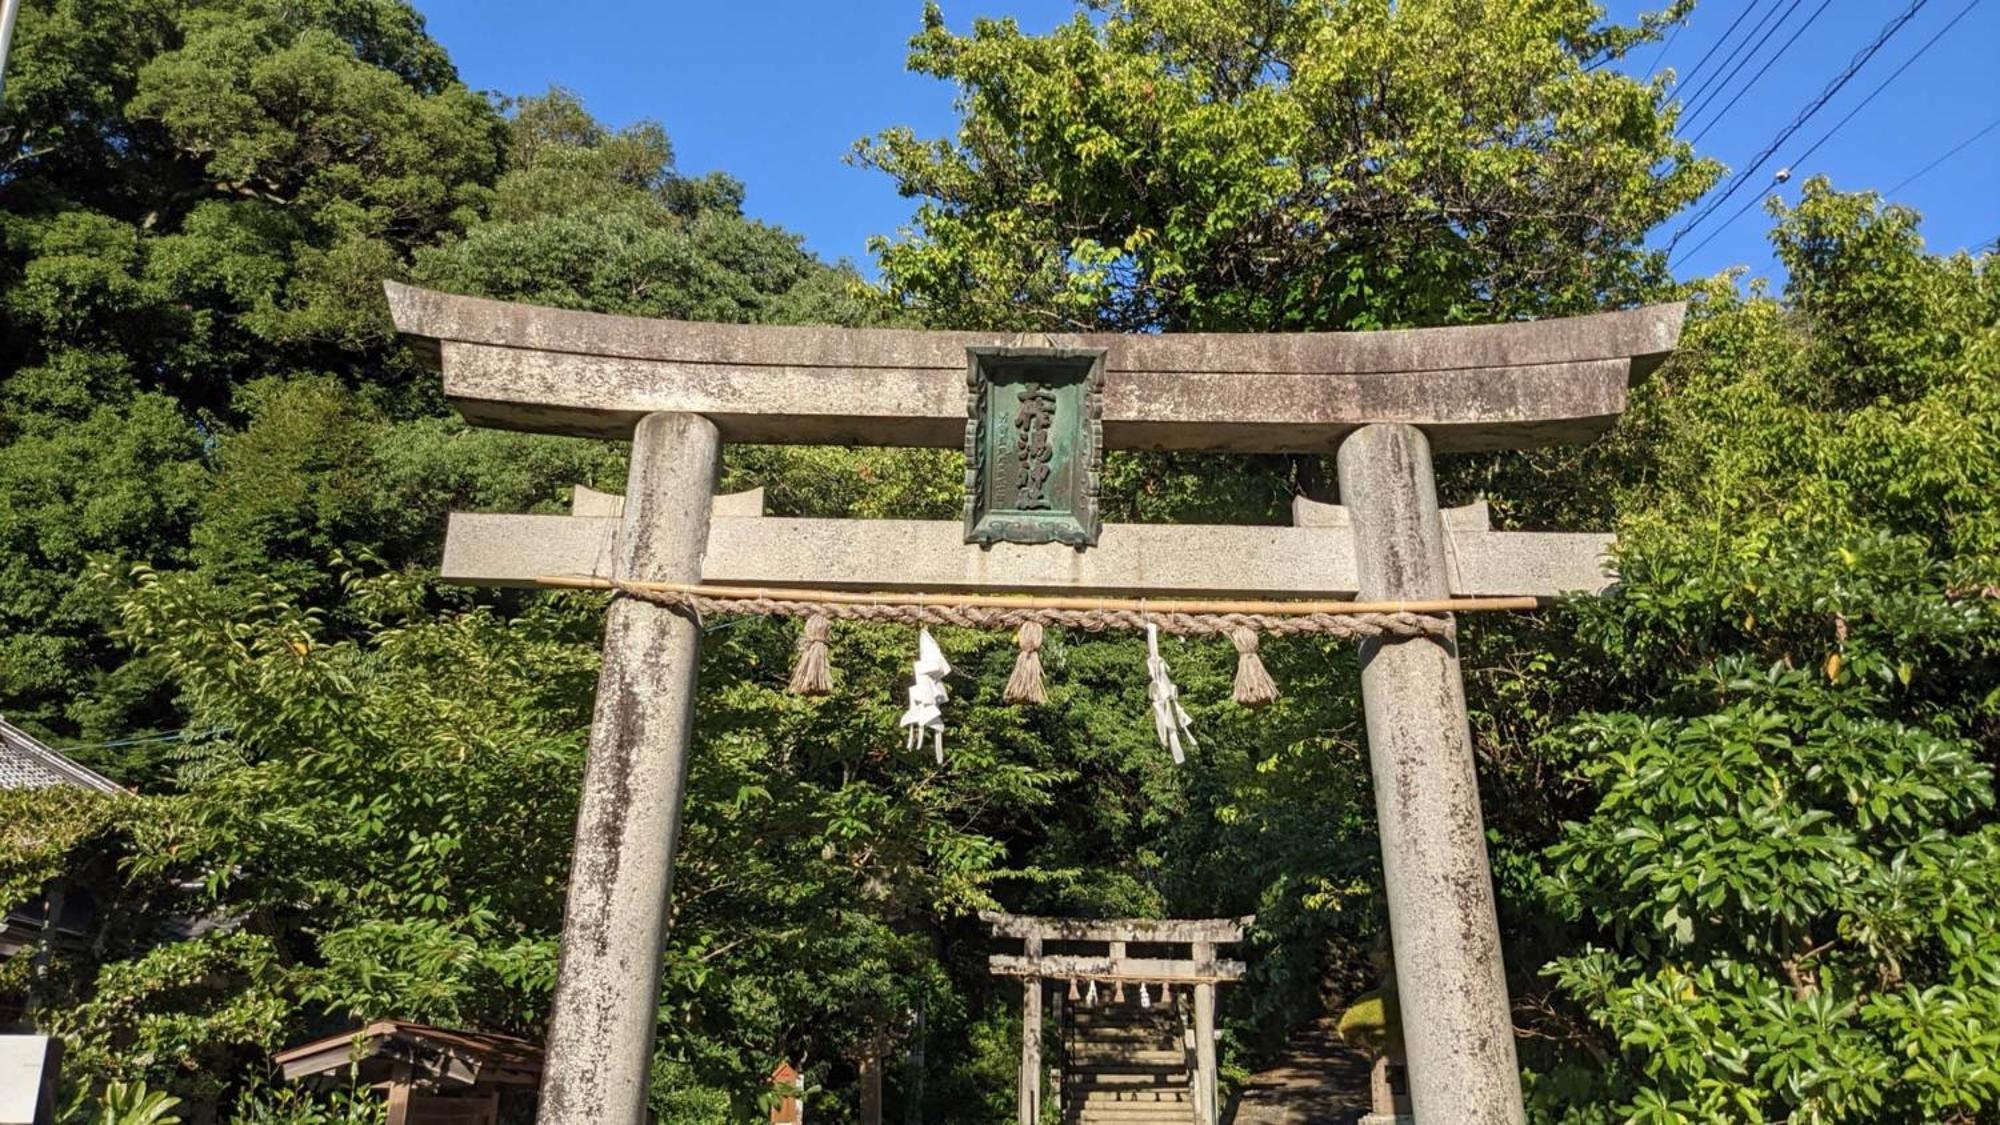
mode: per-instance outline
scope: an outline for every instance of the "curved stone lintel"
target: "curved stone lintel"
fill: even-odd
[[[1076,335],[737,325],[610,316],[464,297],[388,283],[385,287],[398,331],[443,372],[447,397],[475,425],[619,438],[646,412],[687,410],[713,418],[727,441],[951,447],[963,442],[966,347],[995,345],[1106,348],[1105,439],[1111,447],[1218,452],[1327,452],[1357,425],[1389,421],[1420,425],[1443,451],[1509,448],[1588,440],[1609,428],[1624,407],[1628,381],[1657,365],[1676,344],[1685,307],[1677,304],[1546,321],[1363,333]]]

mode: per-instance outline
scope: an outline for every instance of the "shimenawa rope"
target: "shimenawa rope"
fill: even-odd
[[[704,617],[727,614],[790,617],[807,617],[990,629],[1015,628],[1030,623],[1096,632],[1117,629],[1144,630],[1149,624],[1168,634],[1229,634],[1244,628],[1277,635],[1317,634],[1353,638],[1392,637],[1449,637],[1454,631],[1449,617],[1431,613],[1309,613],[1297,614],[1161,612],[1131,609],[1070,609],[998,605],[856,604],[767,597],[726,597],[612,581],[610,588],[620,595],[668,607],[689,609]]]
[[[763,590],[759,588],[628,582],[595,578],[542,578],[538,584],[570,588],[596,588],[703,617],[721,615],[805,617],[789,687],[795,694],[825,696],[833,688],[828,648],[831,619],[1015,630],[1019,656],[1002,696],[1007,702],[1037,704],[1045,701],[1040,653],[1046,626],[1065,627],[1094,632],[1116,629],[1145,630],[1154,653],[1157,633],[1228,635],[1239,656],[1232,696],[1237,703],[1254,708],[1276,700],[1280,694],[1259,655],[1260,634],[1291,635],[1312,634],[1361,639],[1454,636],[1453,611],[1533,608],[1532,598],[1447,599],[1423,603],[1355,603],[1355,609],[1342,611],[1340,602],[1164,602],[1156,607],[1128,599],[1048,598],[1009,599],[970,595],[870,595],[806,589]]]

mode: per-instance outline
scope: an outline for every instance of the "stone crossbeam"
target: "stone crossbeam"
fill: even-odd
[[[1036,956],[994,954],[989,957],[989,970],[993,975],[1045,979],[1089,979],[1112,981],[1214,983],[1241,979],[1246,971],[1245,963],[1238,960],[1222,959],[1204,960],[1062,955],[1048,954]]]
[[[1226,919],[1125,919],[1095,920],[1017,915],[983,910],[979,915],[995,938],[1038,939],[1054,942],[1124,942],[1136,944],[1158,944],[1206,942],[1219,944],[1241,942],[1247,928],[1255,922],[1255,916]]]
[[[385,286],[397,330],[443,373],[445,394],[468,421],[481,426],[602,437],[627,437],[640,416],[657,411],[699,413],[714,422],[726,442],[958,447],[965,442],[967,347],[1018,346],[1107,349],[1103,424],[1106,447],[1213,452],[1331,452],[1348,432],[1366,423],[1403,422],[1422,427],[1440,452],[1514,448],[1589,440],[1609,428],[1626,405],[1628,382],[1657,366],[1678,340],[1684,306],[1668,305],[1548,321],[1360,333],[1270,334],[1071,335],[730,325],[616,317],[456,296],[389,283]]]
[[[719,511],[711,524],[701,578],[708,583],[890,592],[1060,593],[1131,597],[1348,597],[1357,589],[1352,533],[1345,527],[1106,525],[1097,548],[1082,553],[1059,544],[978,546],[964,544],[962,523],[943,521],[728,518]],[[453,513],[449,523],[441,574],[446,581],[483,586],[533,586],[537,577],[612,577],[620,522],[610,517]],[[1613,537],[1604,534],[1492,532],[1460,529],[1450,532],[1454,596],[1598,594],[1614,581],[1605,556]]]

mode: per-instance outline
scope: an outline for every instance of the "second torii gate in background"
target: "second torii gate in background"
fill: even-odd
[[[1677,342],[1683,307],[1674,305],[1532,323],[1349,334],[1042,335],[699,324],[602,316],[452,296],[390,284],[395,325],[443,374],[446,395],[472,424],[634,441],[626,497],[619,516],[454,516],[446,543],[445,577],[471,583],[527,585],[547,575],[890,591],[1430,599],[1453,595],[1552,595],[1603,590],[1608,536],[1491,532],[1482,509],[1438,510],[1431,454],[1586,441],[1609,429],[1625,406],[1629,379],[1659,363]],[[543,1125],[639,1125],[643,1122],[666,913],[692,723],[700,630],[672,609],[625,597],[612,604],[580,810],[540,1116]],[[1524,1113],[1457,646],[1448,636],[1364,641],[1361,678],[1413,1104],[1425,1125],[1521,1122]],[[1293,527],[1096,526],[1094,478],[1067,478],[1077,517],[1040,544],[1014,541],[1021,513],[993,515],[982,463],[997,439],[979,420],[989,386],[1036,364],[1067,365],[1061,379],[1023,383],[1020,412],[1024,508],[1040,504],[1051,458],[1110,448],[1245,453],[1336,453],[1342,506],[1302,505]],[[712,500],[723,442],[968,447],[968,522],[729,518]],[[1083,408],[1089,420],[1048,447],[1042,425],[1051,414]]]
[[[1018,939],[1023,952],[989,956],[989,972],[1023,980],[1022,1056],[1017,1091],[1017,1125],[1042,1125],[1044,1064],[1042,1054],[1044,993],[1047,985],[1103,982],[1160,988],[1162,1005],[1172,1008],[1170,988],[1180,984],[1191,997],[1191,1023],[1183,1061],[1194,1125],[1218,1125],[1220,1113],[1216,1043],[1216,987],[1243,978],[1244,963],[1219,956],[1219,947],[1241,943],[1255,916],[1229,919],[1067,919],[981,912],[995,939]],[[1163,1096],[1181,1091],[1124,1087],[1109,1092]],[[1063,1098],[1062,1113],[1082,1117],[1089,1111]],[[1074,1016],[1063,1008],[1065,993],[1055,993],[1062,1024]],[[1150,956],[1133,956],[1134,946],[1150,947]],[[1058,944],[1072,952],[1051,949]]]

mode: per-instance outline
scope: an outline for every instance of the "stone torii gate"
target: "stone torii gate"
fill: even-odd
[[[454,516],[446,538],[445,577],[474,584],[531,585],[544,576],[889,591],[1424,600],[1456,595],[1552,595],[1603,590],[1606,536],[1491,532],[1481,506],[1440,513],[1432,471],[1433,451],[1490,450],[1592,440],[1624,410],[1629,381],[1662,361],[1677,341],[1683,310],[1678,304],[1544,322],[1347,334],[1057,335],[748,326],[620,318],[460,297],[388,284],[396,328],[443,374],[445,394],[471,424],[633,441],[626,499],[618,516]],[[612,603],[580,807],[539,1121],[544,1125],[639,1125],[644,1121],[659,972],[692,725],[700,631],[687,616],[637,598]],[[1056,476],[1073,493],[1072,521],[1032,544],[973,497],[966,522],[733,518],[713,500],[723,442],[867,445],[981,448],[985,388],[1011,377],[1007,363],[1072,365],[1038,410],[1088,410],[1089,421],[1065,440],[1086,449],[1336,454],[1342,506],[1302,505],[1293,527],[1096,526],[1094,475]],[[1450,637],[1408,636],[1362,642],[1362,688],[1414,1112],[1427,1125],[1521,1122],[1524,1113],[1459,661]],[[1027,392],[1009,423],[1030,430]],[[986,487],[975,463],[968,492]]]
[[[1217,1125],[1219,1118],[1215,1029],[1217,984],[1242,979],[1245,964],[1218,956],[1218,947],[1240,943],[1255,916],[1230,919],[1127,919],[1081,920],[981,912],[980,917],[995,938],[1021,940],[1021,954],[991,954],[988,969],[994,975],[1020,978],[1023,982],[1023,1045],[1018,1087],[1017,1125],[1042,1125],[1043,1078],[1042,1047],[1044,987],[1080,981],[1130,982],[1137,986],[1184,985],[1193,993],[1193,1046],[1189,1080],[1195,1125]],[[1185,955],[1130,957],[1131,945],[1187,947]],[[1047,946],[1055,944],[1105,946],[1086,954],[1051,952]]]

